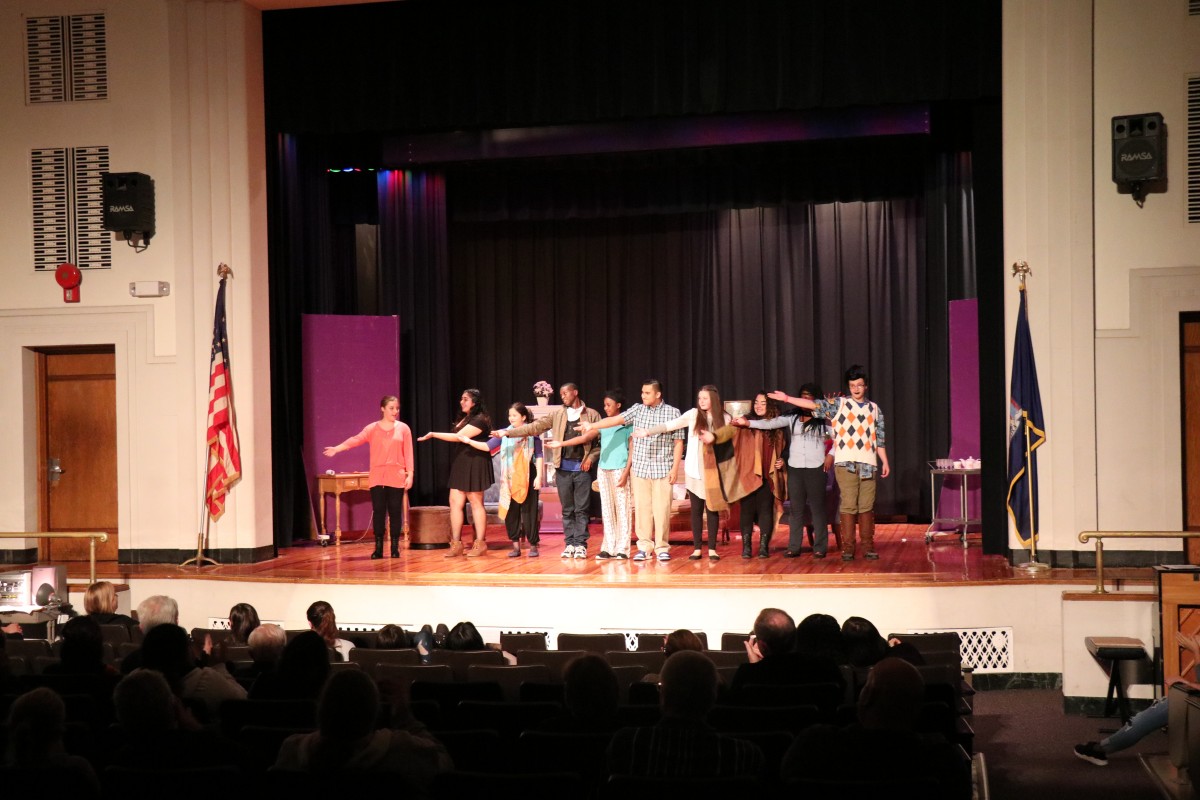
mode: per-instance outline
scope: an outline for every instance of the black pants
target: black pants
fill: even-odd
[[[790,530],[788,552],[799,553],[803,543],[803,529],[804,509],[806,504],[810,510],[814,531],[813,549],[815,553],[823,553],[827,552],[828,538],[825,501],[827,474],[822,467],[806,468],[795,468],[788,466],[788,492],[790,504]]]
[[[703,542],[703,532],[702,527],[705,515],[707,515],[709,549],[715,551],[717,544],[717,537],[719,526],[719,512],[708,510],[704,500],[690,491],[688,493],[691,506],[691,525],[693,534],[694,548],[699,549]]]
[[[403,531],[403,504],[405,489],[387,486],[372,486],[370,490],[373,512],[373,527],[376,538],[381,542],[387,529],[386,522],[390,517],[391,527],[391,533],[393,541],[397,540]]]
[[[537,546],[540,540],[537,513],[539,498],[539,493],[533,487],[536,476],[536,464],[530,463],[529,490],[524,502],[518,504],[510,499],[510,504],[505,517],[505,522],[508,538],[513,542],[519,541],[521,530],[524,529],[527,542],[531,546]]]
[[[760,488],[743,499],[740,506],[740,525],[743,542],[749,544],[752,538],[754,524],[758,524],[762,541],[769,541],[773,533],[775,521],[774,496],[768,478]]]

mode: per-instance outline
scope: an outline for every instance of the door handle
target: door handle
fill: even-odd
[[[61,476],[66,472],[61,465],[60,459],[53,458],[49,460],[48,468],[49,480],[53,483],[57,483]]]

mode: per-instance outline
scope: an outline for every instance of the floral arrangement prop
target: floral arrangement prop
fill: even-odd
[[[550,383],[544,380],[540,380],[533,385],[533,392],[539,405],[547,405],[548,399],[553,393],[553,388]]]

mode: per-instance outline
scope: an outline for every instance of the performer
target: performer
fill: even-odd
[[[886,478],[890,471],[885,445],[885,425],[883,412],[877,404],[867,399],[867,374],[862,366],[854,363],[845,372],[849,396],[819,400],[792,398],[782,391],[771,392],[769,397],[815,411],[814,416],[831,420],[833,427],[835,476],[841,493],[840,515],[841,519],[842,560],[849,561],[856,557],[855,524],[862,542],[865,558],[872,561],[879,558],[874,545],[874,504],[876,493],[875,477]]]
[[[528,557],[539,557],[539,522],[538,517],[539,491],[542,485],[543,455],[541,438],[535,436],[502,438],[500,453],[501,462],[500,515],[505,521],[508,536],[513,545],[508,557],[515,558],[521,556],[520,538],[522,527],[529,545]],[[534,422],[533,413],[521,402],[515,402],[508,411],[509,430]]]
[[[669,434],[661,434],[634,439],[631,458],[631,471],[638,545],[638,551],[632,560],[642,562],[653,557],[656,550],[659,562],[670,561],[668,540],[671,502],[671,488],[675,481],[681,461],[684,435],[681,429]],[[661,382],[650,378],[642,384],[641,401],[628,409],[596,423],[581,422],[580,429],[587,432],[631,424],[645,428],[679,418],[679,410],[663,402]]]
[[[598,453],[592,439],[578,439],[584,424],[601,420],[598,412],[586,406],[579,397],[577,384],[567,382],[560,387],[561,406],[533,423],[504,431],[493,431],[491,435],[502,438],[512,436],[532,436],[551,430],[556,441],[579,440],[579,444],[552,450],[552,461],[555,468],[555,485],[558,490],[562,513],[562,521],[565,546],[561,558],[586,558],[591,494],[591,482],[590,469]]]
[[[787,445],[783,430],[778,428],[768,430],[752,425],[756,439],[755,458],[755,473],[763,479],[762,486],[742,500],[740,506],[740,524],[742,539],[742,559],[750,559],[753,554],[753,529],[756,522],[760,531],[759,558],[768,558],[770,543],[779,514],[776,510],[788,496],[786,475],[783,471],[782,455]],[[756,392],[749,421],[769,422],[779,417],[779,408],[776,402],[767,397],[765,391]]]
[[[581,446],[584,442],[594,440],[598,434],[601,442],[597,480],[601,501],[604,536],[596,560],[628,559],[632,526],[632,493],[629,480],[630,460],[629,438],[633,428],[630,424],[592,432],[564,441],[552,440],[545,443],[548,448]],[[607,417],[619,416],[624,400],[623,390],[616,388],[605,391],[603,406]]]
[[[483,493],[496,481],[488,444],[488,433],[492,425],[480,389],[465,389],[460,398],[461,413],[450,432],[429,432],[418,438],[418,442],[434,438],[458,445],[451,467],[449,479],[450,496],[451,550],[445,557],[454,557],[464,554],[461,536],[464,519],[464,504],[470,500],[476,540],[467,555],[471,557],[485,556],[487,552],[486,533],[486,512],[483,501]]]
[[[717,388],[707,384],[698,391],[696,407],[688,410],[675,419],[653,427],[636,429],[632,435],[635,440],[688,428],[684,468],[686,484],[691,507],[691,522],[694,546],[690,560],[700,560],[703,540],[703,526],[707,515],[708,539],[708,559],[716,562],[720,557],[717,551],[717,537],[719,525],[719,512],[706,506],[706,482],[703,445],[711,445],[716,439],[716,433],[729,424],[730,416],[724,412]]]
[[[804,536],[804,509],[806,504],[810,510],[814,528],[813,557],[820,560],[826,557],[828,542],[828,527],[826,523],[825,499],[827,473],[835,460],[829,452],[830,437],[828,422],[808,413],[809,409],[798,407],[797,412],[780,415],[772,419],[739,419],[734,422],[765,433],[785,428],[791,432],[788,450],[787,493],[791,500],[791,511],[789,519],[790,535],[785,557],[794,558],[800,555]],[[812,383],[805,383],[800,390],[800,398],[812,402],[821,395],[820,387]]]
[[[372,524],[375,538],[375,548],[371,559],[382,559],[385,527],[389,519],[391,527],[391,558],[399,558],[399,540],[403,527],[403,504],[405,492],[413,486],[413,461],[412,438],[409,426],[398,420],[398,397],[387,395],[380,400],[381,420],[368,425],[358,434],[335,446],[324,448],[323,455],[330,457],[365,443],[369,444],[369,483],[373,514]]]

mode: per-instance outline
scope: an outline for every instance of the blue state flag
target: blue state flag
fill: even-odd
[[[1043,417],[1033,349],[1028,323],[1026,293],[1023,287],[1020,292],[1020,305],[1016,329],[1010,390],[1008,475],[1009,483],[1007,499],[1008,512],[1018,536],[1025,547],[1029,549],[1038,530],[1037,450],[1047,439]],[[1027,453],[1026,432],[1028,432],[1028,449]]]

